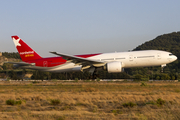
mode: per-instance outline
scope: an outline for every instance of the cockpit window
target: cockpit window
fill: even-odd
[[[173,54],[169,54],[169,56],[173,56]]]

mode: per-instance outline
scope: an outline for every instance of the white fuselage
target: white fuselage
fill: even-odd
[[[146,50],[142,51],[138,51],[124,52],[106,53],[101,54],[91,57],[87,58],[92,60],[101,61],[107,63],[118,61],[122,63],[122,68],[140,67],[157,66],[162,66],[172,62],[176,60],[177,58],[176,56],[169,52],[157,50]],[[29,66],[25,66],[24,68],[40,70],[44,71],[55,72],[67,72],[76,71],[80,71],[82,66],[80,65],[76,65],[73,63],[69,62],[67,63],[53,67],[45,67]]]
[[[139,51],[123,52],[111,53],[107,53],[96,56],[91,57],[91,59],[94,59],[102,61],[110,62],[114,61],[118,61],[122,62],[122,67],[124,68],[139,67],[156,66],[157,66],[170,63],[176,60],[177,58],[176,56],[169,52],[157,50],[146,50],[144,51]]]

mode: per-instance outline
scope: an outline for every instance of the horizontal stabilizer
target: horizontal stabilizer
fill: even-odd
[[[21,62],[4,62],[7,63],[15,64],[21,66],[35,66],[35,63],[31,63]]]

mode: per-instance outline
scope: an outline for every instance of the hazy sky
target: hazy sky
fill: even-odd
[[[62,53],[71,54],[104,53],[104,52],[125,51],[131,50],[145,42],[153,39],[159,35],[180,31],[180,0],[50,0],[1,0],[0,5],[0,52],[16,52],[14,44],[11,38],[12,35],[17,35],[43,57],[52,56],[48,51],[54,51]]]

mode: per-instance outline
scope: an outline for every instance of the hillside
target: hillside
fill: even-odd
[[[21,61],[20,57],[18,53],[11,53],[5,52],[1,53],[0,51],[0,70],[13,69],[13,65],[11,64],[6,64],[8,63],[4,64],[4,62],[10,61],[15,62],[20,62]]]
[[[1,55],[7,58],[10,58],[21,59],[19,53],[17,52],[11,52],[13,53],[6,52],[2,52],[2,54]]]
[[[172,33],[161,35],[152,40],[146,42],[139,46],[134,49],[134,51],[137,50],[152,50],[150,49],[158,50],[162,50],[171,52],[177,56],[179,59],[180,57],[180,32],[174,32]]]
[[[4,62],[8,60],[6,57],[0,55],[0,69],[1,71],[3,68],[1,66],[3,66]]]

